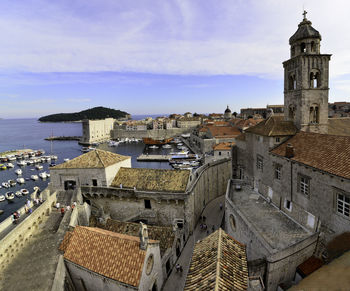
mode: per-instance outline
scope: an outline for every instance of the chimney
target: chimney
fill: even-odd
[[[139,234],[140,238],[140,247],[142,250],[146,250],[147,249],[148,241],[148,232],[147,225],[140,222],[140,230]]]
[[[288,158],[293,158],[294,156],[294,147],[290,144],[288,143],[286,147],[285,156]]]

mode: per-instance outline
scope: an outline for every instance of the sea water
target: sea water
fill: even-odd
[[[44,139],[50,136],[81,136],[82,131],[82,127],[81,123],[42,123],[37,121],[37,119],[4,119],[0,121],[0,153],[5,151],[21,149],[30,149],[35,150],[42,149],[46,152],[45,155],[53,154],[59,156],[55,164],[63,163],[65,158],[72,159],[82,154],[81,147],[77,141],[47,141]],[[124,155],[131,156],[132,167],[145,168],[158,168],[167,169],[171,168],[168,162],[138,162],[137,158],[141,153],[158,154],[168,154],[172,149],[164,149],[162,148],[150,150],[141,142],[137,143],[122,143],[115,147],[109,147],[107,143],[100,144],[97,148]],[[24,205],[29,195],[15,198],[11,204],[6,200],[0,203],[0,208],[5,211],[0,217],[0,222],[5,219],[15,211]],[[44,180],[40,179],[36,181],[30,180],[21,185],[18,184],[14,187],[0,189],[0,195],[4,195],[9,191],[15,192],[26,187],[32,193],[34,185],[40,187],[40,189],[44,189],[50,181],[49,179]],[[21,167],[23,173],[20,177],[28,178],[32,175],[36,175],[44,171],[49,172],[49,163],[42,163],[43,169],[39,171],[35,169],[35,165]],[[16,180],[18,176],[15,174],[15,170],[19,168],[16,161],[12,161],[15,167],[11,169],[0,171],[0,184],[9,180]]]

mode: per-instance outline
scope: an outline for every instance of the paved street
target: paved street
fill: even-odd
[[[186,245],[182,251],[180,258],[179,257],[178,262],[183,268],[183,274],[177,273],[174,267],[164,287],[163,291],[182,291],[184,287],[186,278],[190,264],[194,246],[195,242],[204,238],[208,235],[206,231],[201,229],[200,226],[201,222],[199,221],[195,229],[193,234],[189,238]],[[216,231],[218,229],[221,223],[224,213],[224,195],[215,199],[208,204],[204,210],[203,214],[206,218],[206,223],[208,227],[209,234],[212,233],[212,226],[214,225]],[[223,210],[220,211],[220,202],[223,206]]]

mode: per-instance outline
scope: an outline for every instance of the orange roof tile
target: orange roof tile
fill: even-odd
[[[213,147],[214,151],[217,150],[231,150],[231,148],[236,144],[233,142],[222,142],[224,143],[220,143],[214,146]]]
[[[213,137],[218,138],[224,138],[235,137],[241,134],[241,133],[237,127],[229,126],[210,126],[208,128],[211,133]]]
[[[65,259],[101,275],[132,286],[137,286],[139,285],[145,259],[146,251],[140,248],[140,241],[137,237],[121,234],[97,228],[76,226],[72,234],[64,254]]]
[[[272,116],[262,122],[258,123],[258,124],[247,129],[244,131],[247,132],[265,136],[283,136],[294,135],[297,131],[296,127],[292,121],[285,121],[283,116]]]
[[[233,290],[238,291],[243,290],[247,290],[248,286],[248,270],[245,246],[232,238],[221,229],[220,229],[196,244],[193,253],[190,268],[187,276],[184,291],[192,291],[199,290],[204,291]]]
[[[349,179],[350,179],[350,136],[338,136],[326,134],[321,134],[305,132],[300,132],[271,151],[274,154],[281,156],[285,156],[285,153],[287,144],[291,144],[294,149],[294,157],[290,159],[301,163],[332,174]]]

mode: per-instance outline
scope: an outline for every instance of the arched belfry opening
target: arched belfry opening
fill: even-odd
[[[304,11],[302,20],[298,25],[296,32],[289,38],[290,52],[290,59],[283,63],[285,80],[284,89],[284,117],[286,121],[292,121],[298,130],[311,132],[324,133],[328,133],[328,114],[329,68],[330,54],[321,54],[320,49],[321,35],[312,25],[311,21],[306,18],[307,11]]]

